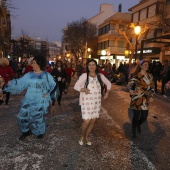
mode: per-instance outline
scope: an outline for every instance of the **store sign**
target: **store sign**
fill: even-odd
[[[149,50],[143,50],[143,53],[147,53],[148,54],[149,53],[153,53],[153,50],[151,49],[147,49]],[[140,52],[142,51],[137,51],[138,54],[142,53]]]
[[[109,60],[113,60],[113,55],[109,56],[100,56],[100,60],[107,60],[105,59]]]
[[[143,54],[156,54],[160,53],[160,48],[156,47],[151,47],[153,48],[143,49]],[[139,50],[138,49],[137,54],[140,54],[141,52],[141,50]]]

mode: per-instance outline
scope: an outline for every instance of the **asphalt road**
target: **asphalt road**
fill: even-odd
[[[150,170],[166,170],[170,169],[170,148],[169,144],[170,138],[170,99],[165,99],[161,95],[156,95],[154,101],[150,106],[150,110],[147,122],[142,125],[142,134],[137,136],[137,139],[131,139],[131,122],[132,110],[129,109],[129,104],[130,98],[125,86],[121,86],[113,85],[109,98],[102,101],[102,108],[100,116],[90,137],[92,142],[92,146],[81,146],[78,144],[81,128],[81,114],[78,102],[79,93],[73,90],[73,86],[76,79],[75,77],[67,95],[63,93],[63,99],[60,106],[56,105],[47,117],[47,129],[46,134],[43,139],[37,139],[34,135],[30,136],[23,141],[19,141],[18,138],[20,135],[17,124],[16,117],[20,107],[20,103],[24,93],[17,95],[12,95],[9,106],[0,105],[0,170],[63,170],[67,169],[72,170]]]

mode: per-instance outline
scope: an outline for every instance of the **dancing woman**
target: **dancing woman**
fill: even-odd
[[[133,76],[128,85],[128,87],[131,97],[131,105],[133,106],[134,114],[133,112],[132,125],[132,137],[136,138],[136,130],[140,135],[141,131],[141,124],[146,120],[148,115],[149,103],[153,101],[154,93],[154,83],[152,74],[151,74],[147,72],[149,67],[148,61],[146,60],[141,60],[136,68],[136,70],[133,75]]]
[[[74,89],[80,92],[80,97],[79,99],[81,107],[82,117],[83,121],[82,126],[82,131],[81,136],[79,142],[80,146],[84,144],[84,139],[86,140],[86,144],[89,145],[91,145],[91,141],[89,140],[89,136],[95,124],[97,118],[99,118],[99,112],[101,108],[101,99],[102,95],[101,90],[102,92],[103,83],[106,84],[107,88],[107,92],[105,94],[104,99],[108,98],[108,95],[111,88],[111,84],[109,80],[102,74],[98,72],[97,63],[94,59],[90,59],[87,64],[87,68],[86,73],[83,73],[79,78],[74,87]]]
[[[52,98],[55,97],[55,93],[56,83],[53,78],[49,73],[42,71],[45,65],[45,59],[41,56],[35,56],[33,59],[32,66],[34,71],[26,73],[24,76],[18,79],[14,79],[10,81],[5,89],[5,90],[14,94],[19,93],[26,89],[27,91],[24,98],[22,102],[21,108],[17,117],[18,117],[18,123],[22,134],[19,138],[19,140],[23,140],[24,139],[32,133],[38,137],[36,138],[42,138],[45,133],[46,128],[45,119],[45,115],[47,112],[49,104],[50,103]]]

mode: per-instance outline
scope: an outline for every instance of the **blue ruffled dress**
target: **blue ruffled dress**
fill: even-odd
[[[25,96],[22,101],[21,108],[17,117],[18,117],[18,123],[20,128],[22,132],[26,132],[30,130],[31,130],[33,134],[37,135],[44,134],[45,132],[46,125],[45,124],[45,119],[44,115],[47,113],[48,107],[52,99],[52,97],[55,98],[56,93],[53,93],[53,96],[49,95],[55,87],[56,83],[53,78],[49,73],[43,71],[43,72],[39,74],[33,73],[35,72],[30,72],[26,74],[22,77],[18,79],[14,79],[10,81],[10,83],[6,86],[5,91],[12,92],[10,93],[16,94],[22,92],[23,90],[27,90]],[[43,94],[46,94],[46,97],[42,97]]]

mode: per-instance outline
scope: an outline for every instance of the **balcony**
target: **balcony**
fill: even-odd
[[[110,54],[124,54],[126,49],[125,47],[120,47],[114,46],[116,47],[108,47],[107,49],[103,49],[110,52]],[[99,55],[101,55],[101,51],[103,50],[98,50],[97,53]]]
[[[109,50],[111,54],[116,54],[123,53],[123,55],[126,49],[125,47],[120,47],[114,46],[116,47],[108,47],[108,52]]]
[[[108,33],[108,35],[120,36],[120,35],[117,30],[110,30]]]

